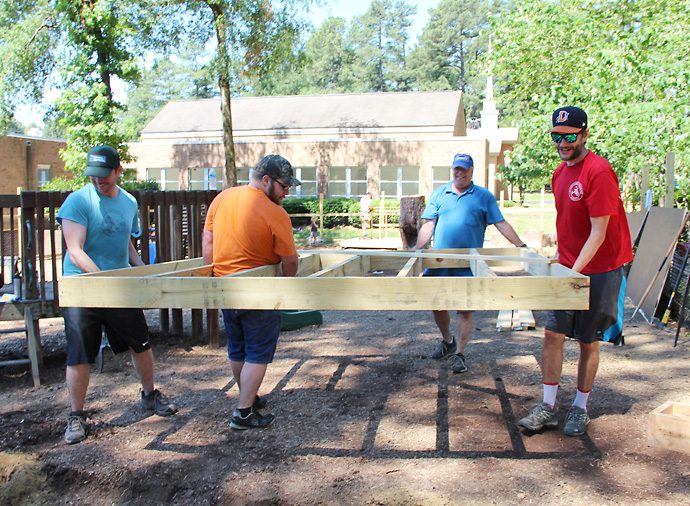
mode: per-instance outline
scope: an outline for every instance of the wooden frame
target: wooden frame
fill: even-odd
[[[414,310],[585,309],[589,306],[589,278],[526,249],[520,248],[497,248],[493,249],[476,249],[397,251],[311,250],[301,251],[297,277],[281,277],[279,265],[266,266],[223,277],[211,277],[212,267],[198,258],[139,267],[65,277],[59,281],[61,306],[218,309],[225,308],[300,310]],[[471,267],[475,277],[420,277],[420,273],[427,267]],[[494,270],[497,266],[523,270],[515,275],[498,275]]]

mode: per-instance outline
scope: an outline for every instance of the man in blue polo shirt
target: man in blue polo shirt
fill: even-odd
[[[436,189],[431,195],[422,217],[425,221],[419,231],[416,249],[425,249],[433,235],[434,239],[433,249],[466,248],[483,248],[486,225],[493,224],[514,246],[527,247],[501,213],[495,198],[486,188],[475,186],[472,180],[473,172],[473,159],[468,154],[456,154],[452,164],[452,181],[445,185]],[[442,341],[431,356],[435,359],[449,358],[452,372],[461,373],[467,370],[464,353],[473,326],[473,313],[469,311],[457,311],[456,337],[452,335],[450,327],[450,313],[444,310],[433,310],[433,316],[442,336]],[[424,276],[471,276],[473,272],[468,268],[425,269]]]

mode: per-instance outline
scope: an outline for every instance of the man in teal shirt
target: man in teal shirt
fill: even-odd
[[[63,275],[72,275],[144,265],[130,238],[142,235],[138,220],[138,206],[134,197],[118,186],[117,181],[123,170],[117,150],[108,146],[97,146],[88,151],[85,175],[90,177],[90,183],[69,195],[57,214],[67,248],[63,264]],[[146,320],[141,309],[67,307],[62,309],[67,341],[67,362],[66,381],[70,398],[71,410],[65,435],[65,443],[72,444],[85,440],[87,433],[86,417],[84,406],[90,375],[90,364],[94,363],[100,349],[102,330],[105,326],[110,345],[115,353],[130,350],[133,363],[142,385],[141,402],[144,408],[162,416],[173,415],[178,410],[154,386],[154,365]]]
[[[472,179],[473,173],[473,159],[468,154],[456,154],[451,167],[453,180],[433,191],[422,217],[425,221],[419,231],[416,249],[425,249],[433,235],[434,240],[433,249],[468,248],[483,248],[485,231],[488,225],[492,224],[515,246],[526,247],[513,228],[503,217],[495,198],[486,188],[475,186]],[[433,310],[433,316],[442,336],[442,340],[435,352],[431,355],[435,360],[448,358],[454,373],[461,373],[467,370],[464,353],[473,326],[473,313],[469,311],[457,311],[456,333],[460,343],[451,333],[449,312],[444,310]],[[470,268],[444,268],[442,269],[426,269],[423,276],[472,276]]]

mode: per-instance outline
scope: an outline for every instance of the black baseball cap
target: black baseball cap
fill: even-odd
[[[112,170],[117,169],[120,165],[120,158],[117,150],[109,146],[101,145],[90,149],[87,154],[87,166],[83,175],[104,178],[110,176]]]
[[[289,161],[279,155],[270,154],[266,156],[258,162],[254,169],[260,176],[267,175],[273,178],[280,178],[289,186],[296,186],[301,185],[300,181],[294,177],[294,171]]]
[[[584,129],[586,129],[588,120],[585,111],[577,107],[571,106],[557,108],[552,115],[552,123],[553,127],[549,132],[566,134],[571,133],[577,133]]]

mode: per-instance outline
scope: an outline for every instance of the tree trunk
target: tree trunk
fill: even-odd
[[[223,176],[223,188],[229,188],[237,185],[237,178],[234,147],[231,112],[231,96],[229,87],[229,83],[227,79],[223,79],[221,83],[221,109],[223,129],[223,137],[225,157],[225,168]]]
[[[237,186],[237,179],[232,125],[229,60],[227,46],[227,18],[225,10],[229,8],[225,2],[211,2],[207,3],[213,14],[217,40],[217,46],[219,65],[219,85],[221,93],[221,113],[222,117],[225,164],[223,175],[223,188]]]
[[[402,197],[400,201],[400,213],[399,226],[403,249],[411,249],[415,247],[417,241],[418,231],[421,226],[421,219],[425,206],[425,200],[424,196],[413,196],[411,197]]]

